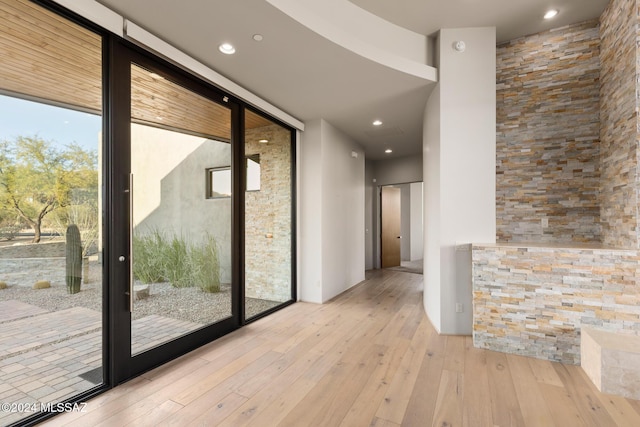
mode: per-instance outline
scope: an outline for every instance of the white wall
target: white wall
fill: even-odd
[[[410,249],[410,260],[413,261],[423,259],[423,224],[424,220],[423,211],[423,183],[421,182],[410,184],[410,228],[411,232]]]
[[[425,308],[433,324],[443,334],[470,334],[472,330],[471,303],[472,299],[470,254],[465,244],[476,242],[495,242],[495,28],[470,28],[466,29],[442,29],[439,36],[438,55],[440,82],[428,102],[426,110],[425,137],[426,211],[426,237],[427,255],[425,259],[426,282],[425,287]],[[466,52],[458,52],[451,47],[459,39],[466,43]],[[461,314],[455,311],[457,303],[463,304],[464,310]],[[439,125],[434,124],[435,116],[439,115]]]
[[[437,331],[441,332],[441,315],[440,251],[440,154],[441,135],[440,124],[440,84],[438,84],[432,92],[427,102],[425,111],[423,139],[424,211],[425,220],[424,233],[424,260],[423,264],[424,286],[424,304],[427,315]]]
[[[365,260],[365,177],[364,154],[363,149],[341,132],[323,120],[316,120],[305,124],[306,129],[301,138],[300,151],[300,177],[301,189],[299,202],[301,207],[300,226],[300,299],[311,302],[324,302],[364,280]],[[356,152],[358,156],[352,158],[352,152]]]
[[[330,299],[363,280],[365,268],[364,259],[365,255],[364,194],[364,153],[363,149],[335,127],[322,120],[322,214],[323,264],[322,303]],[[352,152],[357,152],[358,158],[352,157]]]
[[[411,261],[411,242],[412,238],[411,221],[411,193],[409,184],[403,184],[398,186],[401,191],[401,257],[401,261]]]
[[[322,149],[321,126],[320,119],[306,124],[304,133],[299,133],[298,156],[299,161],[297,170],[299,177],[299,185],[298,200],[299,218],[298,225],[299,229],[298,248],[298,296],[300,300],[311,302],[322,302],[322,178],[322,166],[321,157]]]
[[[378,188],[373,183],[374,168],[372,163],[365,160],[365,269],[368,270],[375,268],[374,256],[373,247],[374,249],[375,229],[376,222],[375,218],[374,209],[375,192]]]
[[[374,177],[376,181],[375,185],[379,186],[393,184],[397,184],[417,182],[423,181],[423,158],[419,155],[387,159],[385,160],[371,161],[374,168]]]

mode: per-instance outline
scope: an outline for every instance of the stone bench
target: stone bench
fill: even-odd
[[[581,331],[581,365],[586,374],[601,392],[621,396],[632,399],[640,399],[640,336],[616,333],[612,331],[604,331],[582,326]]]

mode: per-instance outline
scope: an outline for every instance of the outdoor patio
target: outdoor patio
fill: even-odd
[[[102,334],[101,313],[84,307],[76,307],[53,312],[17,300],[0,301],[0,327],[3,333],[0,339],[0,402],[36,403],[59,402],[80,392],[85,391],[102,382]],[[202,326],[197,324],[156,315],[151,315],[132,321],[132,332],[138,337],[133,352],[149,348]],[[25,414],[0,412],[0,424],[5,425],[22,418]]]

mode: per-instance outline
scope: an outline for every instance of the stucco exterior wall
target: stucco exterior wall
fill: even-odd
[[[231,198],[206,199],[206,168],[230,166],[231,160],[231,149],[228,143],[211,140],[145,126],[133,124],[132,129],[132,165],[134,196],[133,220],[135,233],[143,233],[158,230],[168,235],[177,235],[196,243],[207,234],[215,238],[218,245],[221,270],[221,282],[231,283]]]

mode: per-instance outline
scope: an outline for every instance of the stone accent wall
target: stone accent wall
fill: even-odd
[[[623,334],[640,335],[640,254],[635,250],[577,249],[504,245],[474,245],[472,255],[473,263],[474,321],[473,339],[476,347],[573,364],[580,364],[580,329],[582,325],[594,326],[598,329],[615,331]]]
[[[638,248],[638,153],[638,102],[637,93],[640,56],[638,52],[639,27],[640,23],[637,0],[613,0],[601,16],[601,101],[601,183],[600,199],[603,241],[606,245],[627,248]]]
[[[599,31],[598,20],[564,27],[507,42],[497,47],[497,148],[496,181],[497,241],[560,242],[578,242],[597,241],[601,240],[599,193],[599,76]],[[542,219],[548,220],[548,227],[543,227]]]
[[[276,125],[246,131],[245,156],[259,154],[261,171],[260,181],[260,191],[246,192],[245,261],[245,282],[246,296],[250,297],[282,302],[291,299],[292,233],[291,212],[291,135],[288,130]],[[259,139],[268,139],[268,143],[259,143]]]
[[[539,242],[538,246],[525,243],[517,244],[477,245],[473,247],[474,343],[477,347],[574,364],[580,364],[580,330],[584,325],[621,334],[640,335],[640,217],[638,211],[640,134],[640,0],[611,0],[599,21],[570,26],[513,41],[498,47],[498,123],[497,194],[498,240],[504,242]],[[565,248],[544,246],[544,242],[565,242]],[[602,246],[579,246],[576,242],[599,242]],[[542,229],[539,222],[548,217],[549,229]]]

